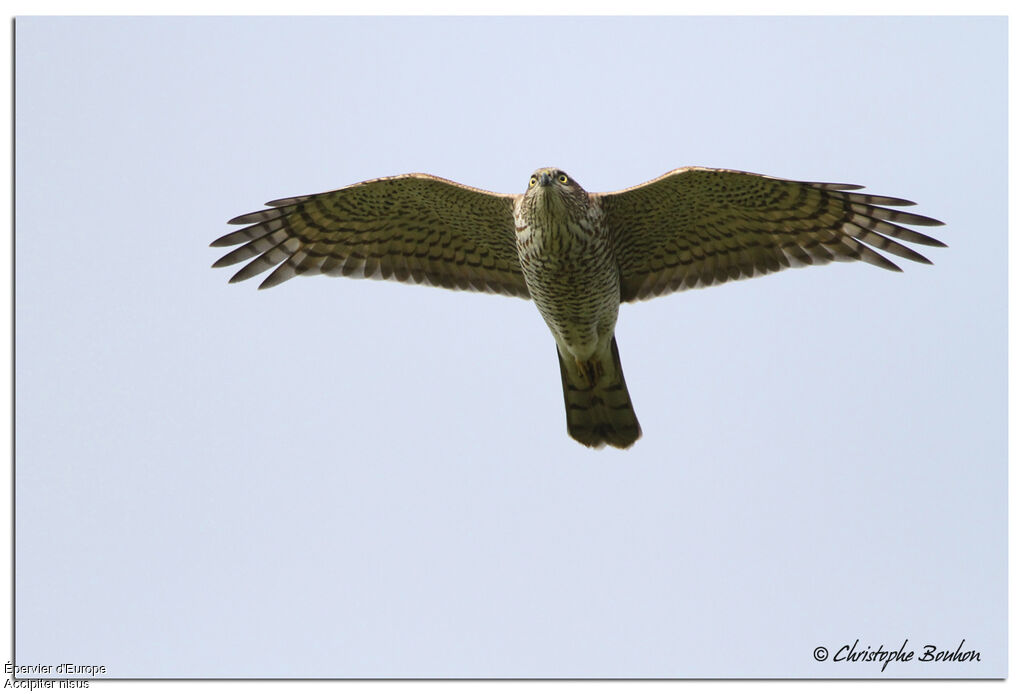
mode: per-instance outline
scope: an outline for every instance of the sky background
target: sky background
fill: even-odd
[[[1006,676],[1007,356],[1007,22],[998,18],[21,18],[16,21],[15,205],[16,662],[103,664],[109,677],[993,677]],[[301,277],[269,291],[227,283],[232,270],[210,270],[226,220],[275,198],[327,190],[370,178],[419,170],[499,192],[521,192],[537,166],[559,165],[590,191],[615,191],[691,163],[791,178],[865,184],[869,192],[908,198],[948,226],[930,230],[951,247],[925,250],[934,267],[900,261],[902,275],[855,263],[804,269],[624,306],[616,329],[623,367],[645,436],[629,451],[584,449],[567,436],[553,339],[533,305],[519,299],[383,282]],[[981,651],[981,663],[818,663],[815,647],[900,648],[921,653],[926,644]]]

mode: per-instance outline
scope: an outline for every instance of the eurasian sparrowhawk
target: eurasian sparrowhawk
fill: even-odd
[[[614,332],[620,303],[771,273],[785,268],[859,259],[896,272],[900,268],[874,249],[917,262],[931,262],[893,239],[941,248],[945,243],[899,225],[942,225],[935,219],[887,208],[915,204],[906,200],[851,192],[862,186],[792,181],[739,171],[685,167],[635,187],[609,193],[588,193],[557,167],[537,170],[523,195],[496,194],[420,173],[365,181],[330,192],[271,201],[268,209],[233,218],[229,223],[249,225],[215,240],[211,246],[241,245],[214,263],[214,268],[250,261],[230,279],[239,282],[274,268],[259,287],[272,287],[296,275],[312,273],[386,279],[533,298],[556,341],[569,435],[587,446],[629,447],[642,434],[623,377]]]

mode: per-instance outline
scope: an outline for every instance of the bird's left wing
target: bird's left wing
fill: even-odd
[[[513,213],[514,196],[495,194],[424,174],[410,174],[372,180],[324,193],[276,200],[266,204],[272,208],[236,217],[228,223],[250,225],[215,240],[211,246],[242,245],[213,263],[217,267],[250,261],[230,279],[234,283],[275,268],[263,281],[259,288],[271,287],[299,274],[316,273],[386,279],[529,297],[516,252]]]
[[[925,257],[892,239],[932,246],[945,246],[942,242],[898,225],[942,225],[934,219],[886,207],[915,204],[907,200],[849,192],[861,186],[792,181],[738,171],[687,167],[629,189],[595,195],[602,208],[620,270],[622,301],[635,301],[676,291],[771,273],[785,268],[836,261],[862,260],[898,272],[899,267],[871,247],[917,262],[930,263]]]

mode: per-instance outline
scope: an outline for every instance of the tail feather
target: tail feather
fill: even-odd
[[[591,382],[586,375],[580,373],[575,363],[567,363],[559,351],[559,362],[566,412],[567,430],[572,438],[589,447],[600,448],[607,444],[620,448],[629,448],[641,435],[641,429],[632,405],[622,372],[616,341],[613,336],[609,353],[601,357],[599,375]]]

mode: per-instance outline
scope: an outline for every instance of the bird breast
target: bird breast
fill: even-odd
[[[564,198],[555,191],[546,191],[541,194],[522,198],[514,208],[517,246],[521,260],[525,258],[544,259],[548,262],[569,261],[594,255],[595,247],[605,241],[600,233],[600,210],[594,205],[582,206]]]

